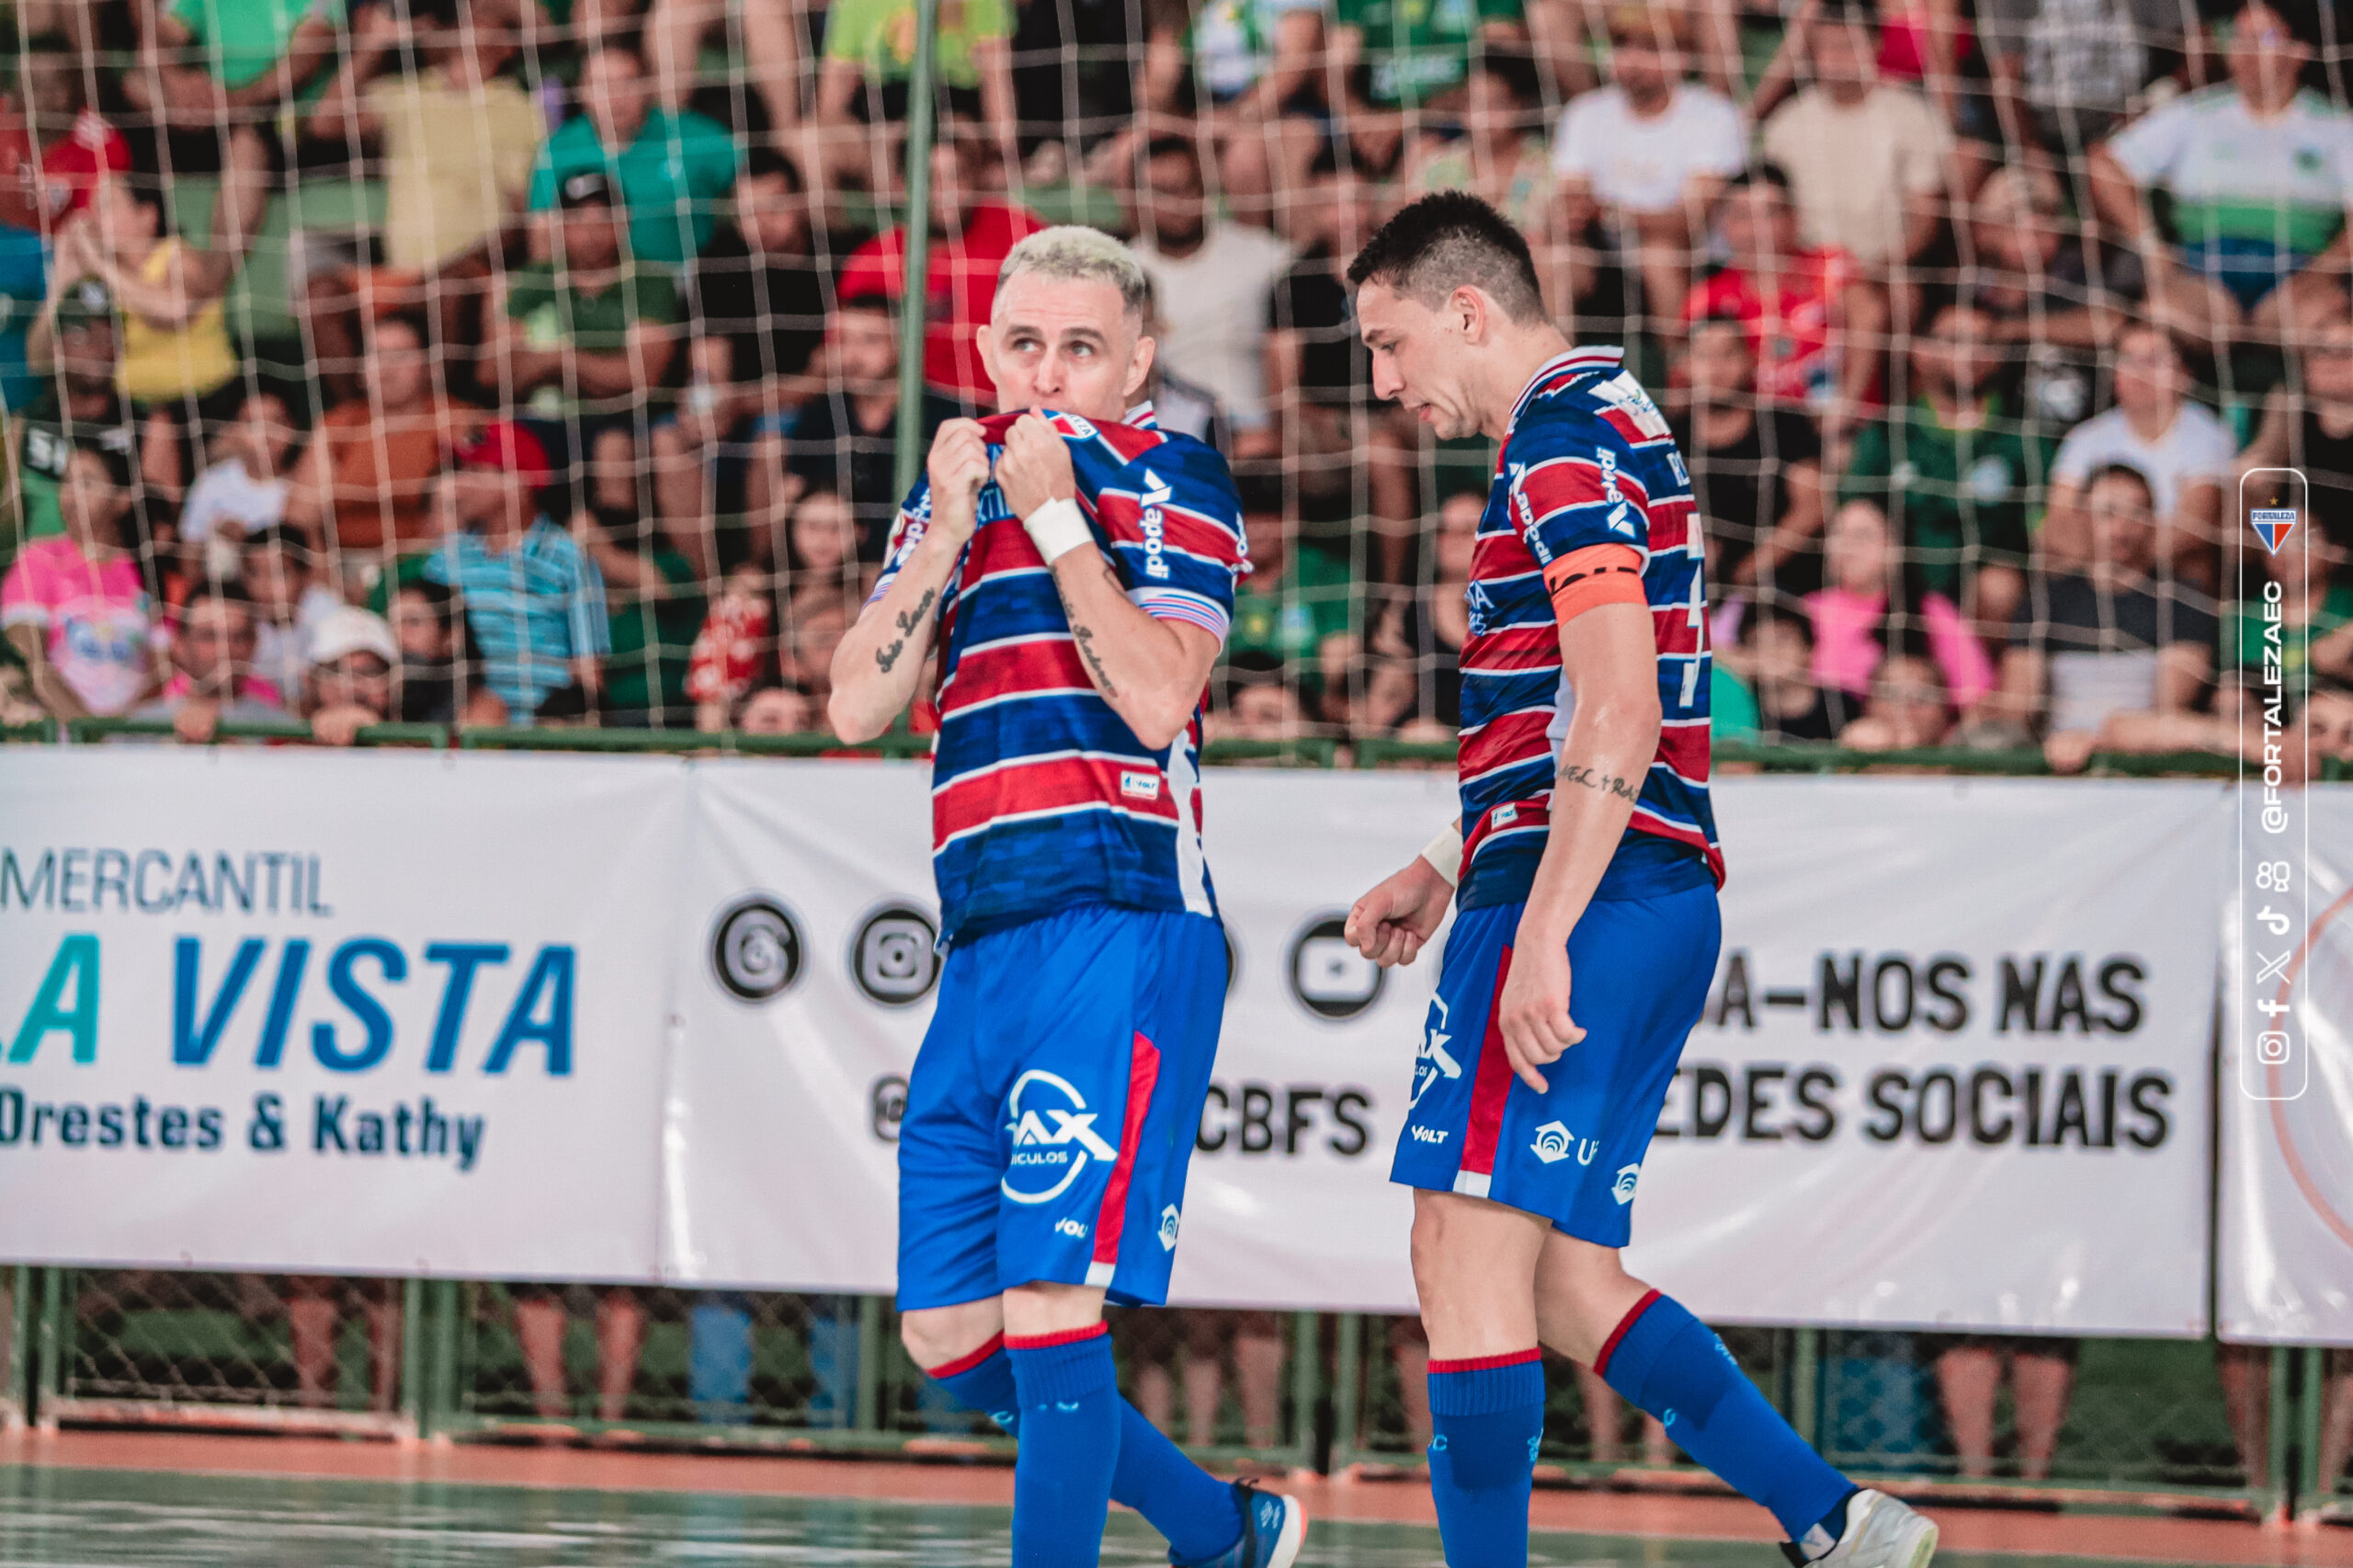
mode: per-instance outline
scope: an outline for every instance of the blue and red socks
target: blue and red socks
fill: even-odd
[[[1128,1403],[1115,1394],[1120,1420],[1109,1497],[1137,1511],[1169,1540],[1173,1561],[1182,1563],[1211,1559],[1233,1547],[1245,1526],[1230,1485],[1207,1473]],[[982,1411],[1011,1436],[1026,1437],[1014,1362],[999,1335],[962,1358],[930,1369],[928,1375],[967,1407]]]
[[[1745,1375],[1718,1336],[1677,1302],[1653,1290],[1623,1317],[1596,1357],[1595,1370],[1628,1402],[1662,1420],[1669,1436],[1698,1461],[1745,1495],[1773,1512],[1791,1540],[1805,1543],[1810,1531],[1842,1512],[1855,1486],[1792,1429]]]
[[[1015,1473],[1012,1560],[1017,1568],[1093,1568],[1098,1562],[1122,1428],[1115,1366],[1107,1327],[1098,1324],[1089,1328],[1028,1337],[1008,1336],[1005,1344],[1017,1394],[1019,1441]]]
[[[1539,1348],[1490,1357],[1430,1360],[1427,1383],[1435,1435],[1429,1449],[1429,1472],[1448,1568],[1525,1568],[1528,1555],[1528,1518],[1534,1462],[1541,1436],[1546,1392]]]

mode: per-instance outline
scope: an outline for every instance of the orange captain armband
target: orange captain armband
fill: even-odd
[[[1614,543],[1586,546],[1548,564],[1542,573],[1560,622],[1565,623],[1597,606],[1617,603],[1648,605],[1643,576],[1643,556],[1634,547]]]

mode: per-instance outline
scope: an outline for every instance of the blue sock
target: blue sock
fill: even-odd
[[[1804,1542],[1810,1529],[1839,1511],[1855,1486],[1800,1437],[1744,1373],[1718,1336],[1675,1301],[1654,1290],[1627,1313],[1597,1356],[1595,1369],[1625,1400],[1665,1422],[1668,1433],[1691,1457],[1747,1497],[1771,1510],[1791,1540]]]
[[[1203,1561],[1227,1551],[1239,1539],[1244,1525],[1231,1485],[1205,1472],[1122,1397],[1118,1460],[1112,1480],[1110,1497],[1138,1512],[1168,1540],[1175,1562]],[[963,1358],[932,1369],[928,1375],[968,1407],[984,1412],[1005,1431],[1017,1436],[1019,1412],[1013,1366],[1000,1335]]]
[[[1018,1396],[1019,1449],[1016,1464],[1012,1562],[1015,1568],[1094,1568],[1098,1562],[1122,1428],[1116,1371],[1107,1328],[1098,1324],[1089,1330],[1007,1340],[1006,1350]]]
[[[1534,1459],[1541,1435],[1545,1393],[1540,1350],[1534,1347],[1505,1356],[1429,1362],[1428,1389],[1435,1436],[1429,1449],[1429,1472],[1448,1568],[1525,1568],[1528,1555],[1529,1512]]]

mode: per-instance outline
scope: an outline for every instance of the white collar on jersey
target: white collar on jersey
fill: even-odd
[[[1596,346],[1572,348],[1549,360],[1539,369],[1515,403],[1508,424],[1515,425],[1529,402],[1545,382],[1567,369],[1595,369],[1622,364],[1624,349],[1617,346]]]
[[[1151,401],[1147,400],[1139,403],[1126,411],[1121,417],[1120,423],[1138,428],[1148,429],[1156,429],[1156,418],[1154,405]]]

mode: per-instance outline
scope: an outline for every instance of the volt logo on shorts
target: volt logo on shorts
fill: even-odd
[[[1064,1217],[1057,1221],[1052,1228],[1055,1233],[1072,1238],[1083,1239],[1088,1233],[1088,1226],[1074,1218]]]
[[[1067,1191],[1092,1161],[1115,1162],[1119,1151],[1093,1128],[1098,1114],[1087,1110],[1083,1096],[1065,1079],[1043,1069],[1030,1069],[1017,1078],[1007,1098],[1013,1146],[1006,1173],[999,1183],[1003,1196],[1016,1202],[1031,1205],[1051,1201]]]
[[[1427,1025],[1423,1041],[1417,1053],[1409,1107],[1416,1106],[1429,1087],[1440,1078],[1458,1079],[1461,1074],[1461,1064],[1446,1049],[1453,1037],[1448,1032],[1449,1008],[1444,997],[1433,997],[1432,1017]],[[1415,1135],[1419,1137],[1423,1130],[1415,1128]]]

